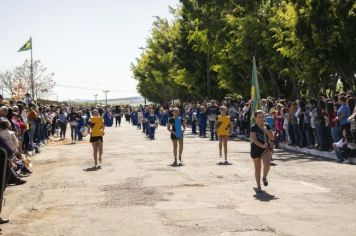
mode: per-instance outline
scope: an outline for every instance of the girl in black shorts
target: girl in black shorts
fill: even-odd
[[[167,124],[167,129],[171,134],[171,138],[173,146],[174,161],[173,166],[177,166],[177,155],[178,143],[179,145],[179,161],[182,162],[183,142],[183,136],[186,128],[184,120],[179,116],[179,110],[176,106],[173,110],[173,117],[169,119],[168,126]]]
[[[270,168],[270,164],[272,155],[272,146],[269,142],[273,140],[274,136],[271,130],[270,126],[265,124],[265,119],[263,111],[259,110],[254,113],[254,117],[256,122],[251,128],[250,133],[251,141],[251,151],[250,153],[254,163],[255,171],[255,177],[257,185],[257,191],[262,193],[261,186],[261,163],[263,160],[263,177],[262,179],[264,186],[268,186],[267,176],[269,172]]]
[[[105,133],[105,129],[104,120],[100,115],[98,111],[99,110],[93,110],[92,112],[92,116],[90,119],[89,124],[90,130],[89,128],[90,137],[90,141],[92,145],[93,149],[93,154],[94,162],[95,164],[94,169],[98,168],[99,170],[101,167],[103,151],[103,137]],[[99,155],[99,166],[98,163],[98,153]]]

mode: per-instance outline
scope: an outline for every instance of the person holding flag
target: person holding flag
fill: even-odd
[[[263,175],[262,179],[264,186],[268,186],[267,176],[269,172],[272,155],[272,146],[269,142],[274,140],[274,136],[270,126],[265,124],[265,117],[263,111],[259,110],[260,104],[260,94],[259,90],[257,74],[255,58],[253,58],[252,82],[251,87],[251,97],[252,101],[251,108],[251,127],[250,131],[251,143],[251,148],[250,155],[253,160],[255,169],[255,177],[257,185],[256,193],[262,193],[261,184],[261,178],[262,160],[263,162]]]

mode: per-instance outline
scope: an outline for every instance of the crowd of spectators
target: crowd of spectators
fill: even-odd
[[[265,114],[265,119],[267,124],[272,127],[275,133],[275,148],[278,148],[280,143],[285,143],[291,146],[329,152],[335,151],[337,158],[337,162],[350,163],[351,158],[347,157],[354,157],[356,150],[355,146],[356,134],[355,119],[356,111],[354,94],[350,92],[340,92],[331,97],[322,94],[316,99],[310,99],[302,98],[295,100],[285,99],[283,95],[279,98],[269,97],[261,100],[260,108]],[[204,101],[175,104],[167,104],[163,106],[152,105],[133,108],[130,109],[131,118],[134,125],[138,124],[138,127],[148,125],[148,116],[152,109],[156,115],[159,124],[165,126],[171,113],[173,107],[178,106],[180,110],[180,115],[185,118],[187,124],[191,127],[192,133],[198,135],[203,138],[207,138],[206,129],[209,131],[210,140],[215,140],[217,139],[214,127],[217,115],[219,115],[219,105],[225,105],[228,109],[228,114],[232,122],[230,133],[230,138],[235,136],[249,138],[251,115],[251,100],[242,98],[234,101],[228,100],[219,102],[215,101]]]

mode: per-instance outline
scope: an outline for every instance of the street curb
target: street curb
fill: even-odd
[[[336,156],[334,152],[335,151],[331,152],[320,151],[315,149],[310,149],[297,147],[289,146],[288,144],[282,143],[278,143],[279,147],[285,150],[301,153],[308,155],[316,156],[325,158],[330,159],[336,160]]]

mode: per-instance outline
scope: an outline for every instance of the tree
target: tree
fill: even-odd
[[[9,96],[13,96],[15,92],[14,91],[14,87],[15,77],[12,71],[8,71],[4,72],[1,72],[0,75],[0,83],[4,91],[5,91],[11,95]],[[5,95],[3,94],[2,94],[3,96]]]
[[[32,96],[36,99],[44,99],[52,93],[56,83],[53,78],[55,73],[48,73],[46,67],[42,64],[40,60],[33,61],[33,71],[34,89],[34,93],[36,93]],[[30,63],[27,59],[22,65],[15,68],[13,73],[15,79],[23,79],[27,87],[27,92],[31,94],[31,80]]]
[[[341,81],[346,89],[356,90],[356,30],[356,2],[351,0],[340,1],[322,0],[228,0],[224,1],[214,0],[180,0],[181,6],[171,11],[175,19],[170,23],[159,17],[153,25],[152,33],[147,42],[146,49],[132,67],[134,78],[139,81],[138,90],[144,96],[149,96],[151,101],[166,101],[173,98],[184,100],[213,98],[222,99],[225,95],[237,93],[249,98],[252,57],[256,56],[261,92],[263,96],[276,96],[283,94],[293,98],[303,96],[314,97],[321,93],[332,92],[336,90],[337,81]]]

